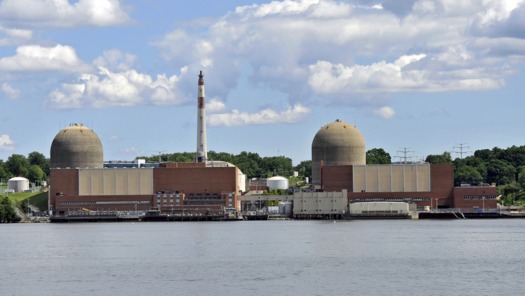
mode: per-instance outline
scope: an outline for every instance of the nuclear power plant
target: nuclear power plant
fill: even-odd
[[[241,170],[231,163],[207,160],[207,149],[204,75],[201,70],[198,77],[197,92],[197,135],[195,161],[191,163],[167,162],[148,164],[138,161],[125,165],[114,162],[104,164],[102,143],[94,131],[81,124],[73,124],[59,131],[52,143],[50,153],[51,157],[49,207],[52,218],[57,222],[80,221],[112,221],[122,213],[141,215],[146,220],[169,221],[190,220],[194,221],[223,220],[246,218],[267,218],[269,214],[269,202],[279,202],[278,216],[299,219],[332,219],[354,217],[396,217],[417,218],[438,209],[449,209],[454,216],[484,213],[497,208],[496,190],[495,186],[476,186],[454,187],[453,164],[405,163],[378,165],[366,165],[366,142],[356,126],[340,119],[321,127],[312,140],[312,188],[278,196],[263,194],[258,190],[247,192],[246,177]],[[278,189],[288,184],[284,178],[275,178],[267,182]]]
[[[175,217],[192,217],[196,220],[208,220],[230,218],[238,215],[237,211],[240,207],[240,196],[245,190],[246,176],[233,164],[220,161],[207,161],[204,77],[201,71],[198,82],[197,149],[194,163],[159,163],[152,166],[137,162],[129,166],[119,167],[119,163],[109,163],[105,168],[103,160],[103,148],[100,140],[94,131],[81,124],[73,124],[59,132],[53,140],[50,153],[51,157],[49,203],[49,209],[54,217],[63,217],[91,219],[94,213],[112,213],[129,211],[153,213],[151,219],[163,219],[162,213],[169,213]]]

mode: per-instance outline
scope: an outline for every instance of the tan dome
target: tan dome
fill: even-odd
[[[102,144],[98,136],[90,129],[81,124],[73,124],[68,127],[60,131],[55,137],[51,146],[50,157],[51,168],[99,167],[103,167],[103,151]]]
[[[316,185],[320,184],[321,174],[320,169],[322,160],[323,165],[362,165],[366,164],[366,145],[364,139],[358,129],[353,125],[340,120],[335,121],[322,127],[315,136],[312,143],[312,183]]]

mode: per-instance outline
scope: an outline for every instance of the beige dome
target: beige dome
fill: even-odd
[[[79,167],[83,168],[88,167],[103,167],[103,151],[102,144],[98,136],[90,129],[81,124],[73,124],[68,127],[60,131],[55,137],[51,146],[50,157],[51,168],[75,168]]]
[[[322,160],[323,165],[362,165],[366,164],[366,145],[364,139],[358,129],[353,125],[340,120],[335,121],[322,127],[315,136],[312,143],[312,183],[318,186],[321,182],[321,174],[320,169]]]

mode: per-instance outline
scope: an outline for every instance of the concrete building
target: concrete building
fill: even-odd
[[[295,192],[293,195],[293,217],[297,219],[328,218],[340,218],[347,213],[348,205],[347,190],[343,190],[339,192]]]

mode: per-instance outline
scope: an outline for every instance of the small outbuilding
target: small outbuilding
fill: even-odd
[[[15,192],[23,192],[27,190],[29,190],[29,180],[25,178],[21,177],[15,177],[8,180],[8,190],[12,190]]]

